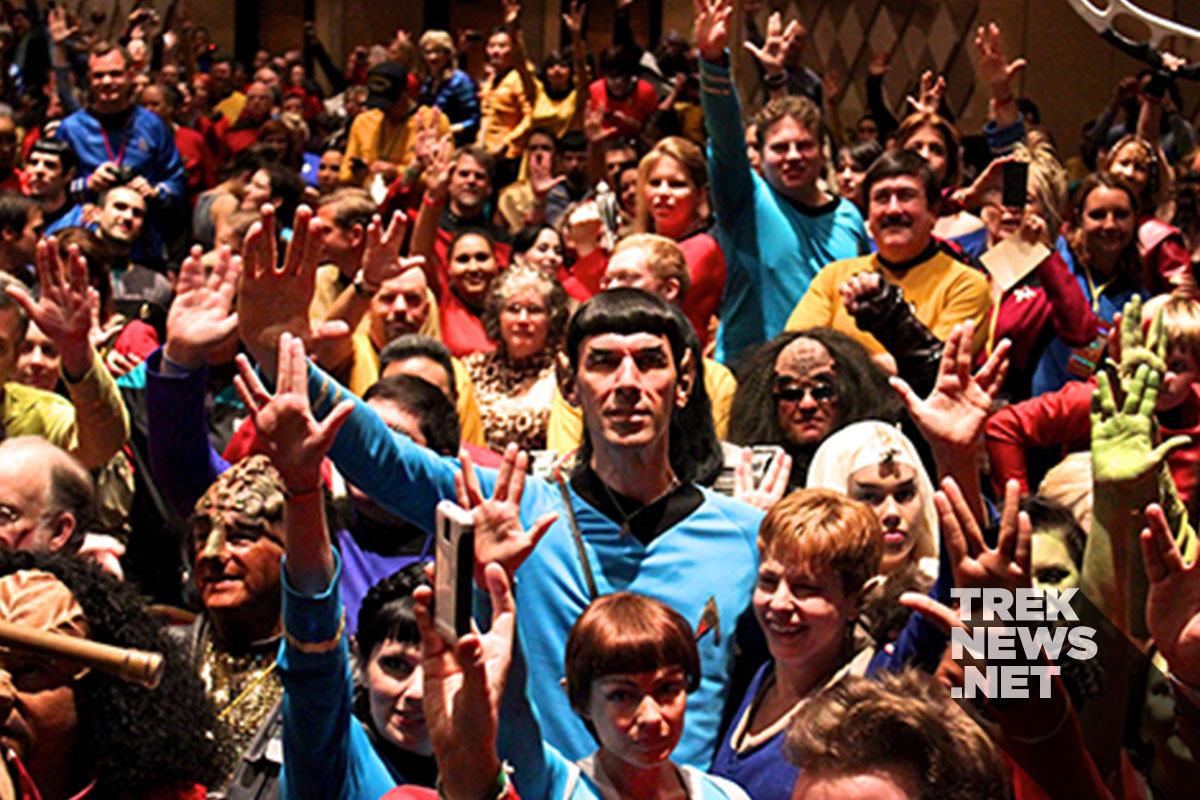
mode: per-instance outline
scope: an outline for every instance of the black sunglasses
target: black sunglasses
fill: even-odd
[[[812,399],[819,404],[829,402],[837,397],[837,388],[833,384],[819,383],[810,387],[798,386],[789,386],[774,390],[773,395],[776,402],[801,402],[806,394],[811,394]]]

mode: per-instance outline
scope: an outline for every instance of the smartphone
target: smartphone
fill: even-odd
[[[447,643],[453,644],[471,631],[472,605],[472,588],[474,573],[474,524],[471,514],[452,501],[442,500],[436,508],[436,526],[434,620],[435,628]]]
[[[1028,163],[1017,161],[1005,163],[1003,167],[1003,182],[1002,203],[1005,208],[1024,208],[1027,202]]]

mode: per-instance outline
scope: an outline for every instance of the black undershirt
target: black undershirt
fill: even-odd
[[[935,256],[939,249],[938,245],[936,241],[931,240],[930,244],[918,255],[910,259],[898,262],[892,262],[882,256],[882,254],[877,254],[879,261],[892,272],[897,273],[904,273],[913,267],[917,266],[929,260]]]
[[[577,494],[612,521],[627,528],[643,545],[647,545],[660,535],[693,513],[703,502],[703,495],[695,486],[689,483],[680,485],[649,505],[643,504],[604,485],[599,477],[589,465],[585,465],[574,474],[571,480],[571,486]],[[614,504],[614,497],[619,506]]]

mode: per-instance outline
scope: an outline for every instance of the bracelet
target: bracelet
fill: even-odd
[[[441,208],[444,204],[444,198],[438,199],[432,199],[429,192],[425,192],[422,196],[422,203],[432,208]]]
[[[507,762],[502,762],[496,777],[483,795],[482,800],[502,800],[509,795],[510,788],[510,779],[509,775],[511,768]],[[436,789],[439,800],[447,800],[440,775],[436,781]]]
[[[363,271],[361,268],[354,277],[352,285],[355,292],[359,297],[366,299],[370,299],[378,292],[380,287],[377,285],[372,288],[365,280]]]
[[[297,639],[285,629],[284,635],[289,647],[308,654],[320,654],[329,652],[338,646],[343,637],[345,631],[346,619],[345,609],[343,607],[338,628],[333,638],[320,642],[307,642]]]

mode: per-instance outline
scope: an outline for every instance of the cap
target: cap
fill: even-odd
[[[368,89],[368,96],[364,106],[368,108],[375,108],[385,110],[389,109],[406,93],[408,86],[408,72],[401,64],[390,61],[384,61],[371,69],[368,73],[367,85]]]

